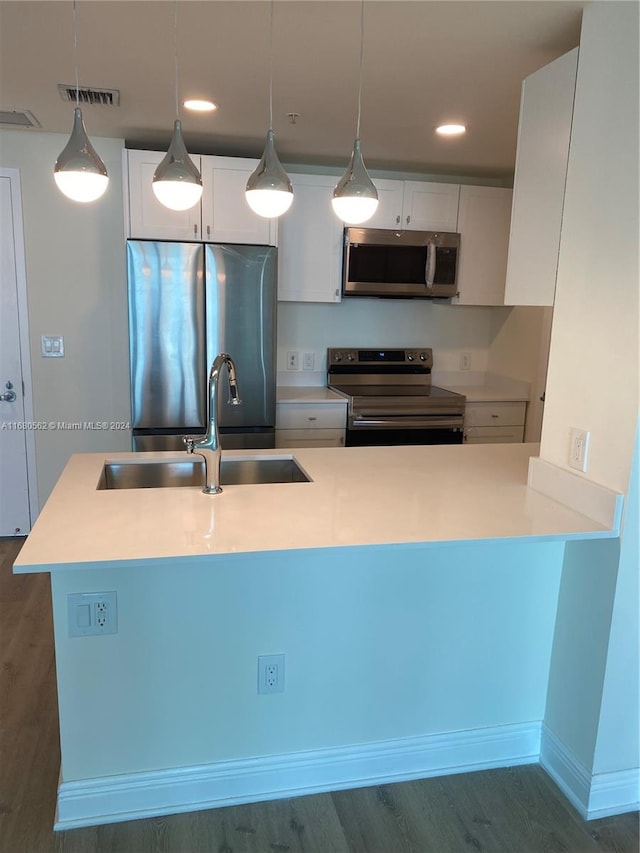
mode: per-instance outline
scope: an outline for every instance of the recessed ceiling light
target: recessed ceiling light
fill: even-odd
[[[189,99],[184,102],[184,107],[187,109],[199,112],[208,112],[216,110],[217,106],[212,101],[197,99]]]
[[[466,128],[464,125],[454,124],[447,124],[436,127],[436,132],[441,135],[448,136],[458,135],[462,134],[466,132]]]

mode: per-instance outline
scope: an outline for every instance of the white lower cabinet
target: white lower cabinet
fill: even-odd
[[[524,438],[524,429],[526,413],[526,402],[520,401],[497,401],[495,402],[477,402],[467,403],[465,411],[464,430],[464,443],[521,443]]]
[[[347,401],[343,402],[319,403],[278,402],[276,408],[276,447],[331,447],[344,446],[345,440]]]

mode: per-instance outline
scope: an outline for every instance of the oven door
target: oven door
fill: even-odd
[[[346,446],[373,446],[463,444],[463,416],[404,416],[379,418],[358,415],[349,418],[346,433]]]

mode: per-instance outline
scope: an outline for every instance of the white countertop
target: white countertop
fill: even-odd
[[[341,403],[346,406],[348,401],[346,397],[335,392],[324,386],[278,386],[276,394],[277,403]]]
[[[516,390],[506,390],[490,386],[480,385],[456,385],[447,383],[441,386],[448,390],[464,395],[469,403],[480,402],[520,402],[529,400],[528,392]]]
[[[79,454],[72,456],[14,564],[16,572],[52,571],[100,564],[105,568],[142,561],[154,561],[161,565],[174,558],[200,558],[282,550],[450,543],[503,539],[564,539],[612,536],[612,530],[526,486],[529,457],[537,455],[538,445],[511,444],[501,445],[295,449],[291,451],[226,451],[223,458],[293,455],[314,482],[225,486],[221,495],[209,496],[196,487],[117,490],[95,489],[105,460],[130,461],[184,459],[184,454],[166,453]]]

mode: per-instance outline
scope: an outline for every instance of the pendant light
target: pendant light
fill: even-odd
[[[375,211],[378,205],[378,193],[366,170],[361,153],[360,130],[362,77],[364,42],[364,0],[361,0],[361,37],[358,100],[356,136],[350,161],[346,172],[333,191],[332,204],[335,213],[347,224],[359,224],[369,219]]]
[[[249,205],[254,212],[266,218],[276,218],[288,210],[293,200],[293,189],[290,181],[280,162],[275,149],[275,136],[272,128],[273,120],[272,96],[273,68],[273,0],[270,2],[270,42],[269,81],[269,124],[263,156],[248,181],[246,187],[246,198]]]
[[[189,156],[182,135],[182,126],[179,117],[178,82],[178,59],[177,38],[178,0],[174,0],[174,68],[175,90],[175,115],[173,135],[166,155],[155,171],[152,185],[155,196],[166,208],[182,211],[193,207],[201,198],[203,189],[200,172]]]
[[[75,201],[82,202],[94,201],[103,195],[107,188],[108,176],[106,167],[91,144],[86,132],[79,103],[79,82],[77,56],[77,37],[76,0],[73,0],[73,52],[75,71],[76,93],[76,102],[72,132],[69,141],[57,159],[54,169],[54,177],[56,184],[63,194]]]

